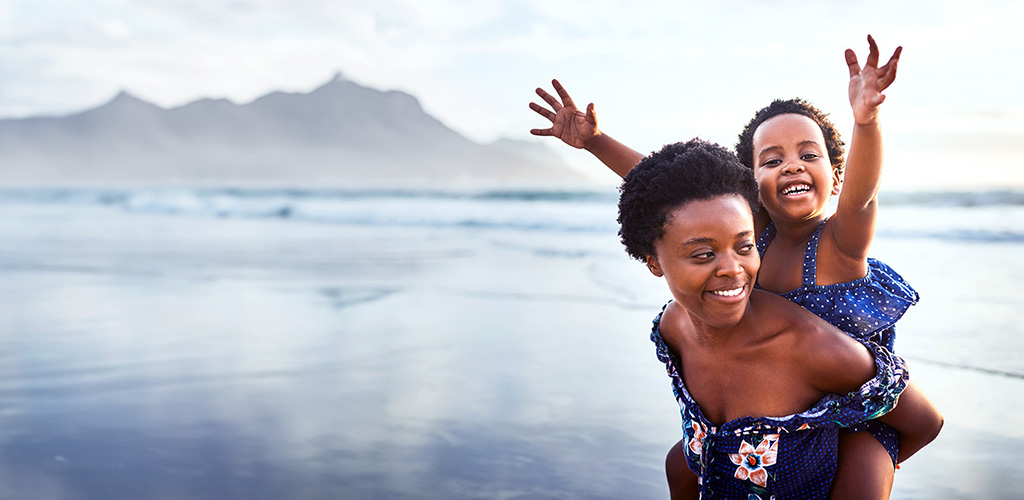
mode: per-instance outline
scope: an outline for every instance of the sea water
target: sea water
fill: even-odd
[[[0,192],[0,482],[0,499],[185,498],[666,498],[663,455],[680,436],[680,420],[668,381],[648,339],[651,320],[669,296],[663,283],[625,255],[618,242],[614,190],[193,189],[11,189]],[[1024,192],[997,191],[969,193],[883,193],[873,255],[899,271],[923,296],[898,326],[896,349],[947,419],[940,438],[902,466],[892,498],[1013,498],[1024,483],[1016,471],[1016,451],[1024,444],[1024,326]]]

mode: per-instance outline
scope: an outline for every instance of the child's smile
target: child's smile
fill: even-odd
[[[781,191],[784,196],[797,196],[809,193],[814,187],[804,181],[796,181],[786,184]]]
[[[758,127],[753,136],[755,163],[754,173],[758,183],[761,200],[773,220],[795,219],[804,220],[821,215],[837,185],[825,147],[825,141],[819,126],[808,117],[796,114],[782,114],[767,120]]]

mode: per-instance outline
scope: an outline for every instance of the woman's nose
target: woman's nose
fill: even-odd
[[[718,267],[718,276],[735,276],[741,274],[743,271],[743,264],[741,258],[737,255],[733,255],[729,254],[724,256],[720,259],[720,264]]]

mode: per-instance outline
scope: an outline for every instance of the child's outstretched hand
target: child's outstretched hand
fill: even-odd
[[[561,99],[561,103],[540,87],[536,89],[536,93],[551,106],[551,110],[532,102],[529,107],[552,122],[552,127],[545,129],[531,129],[531,134],[539,136],[556,136],[569,145],[576,148],[583,148],[589,140],[600,134],[593,103],[588,105],[586,113],[579,111],[570,96],[557,80],[553,80],[552,85]]]
[[[845,56],[850,72],[849,96],[856,123],[861,124],[871,123],[877,119],[879,105],[884,101],[885,97],[882,93],[894,80],[896,76],[898,61],[902,50],[901,46],[897,48],[886,64],[882,68],[877,67],[879,52],[875,41],[872,36],[868,35],[869,51],[868,57],[863,68],[859,66],[857,58],[853,50],[848,48],[845,52]]]

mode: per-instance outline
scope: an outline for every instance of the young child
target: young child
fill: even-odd
[[[857,341],[812,313],[779,296],[754,287],[760,260],[755,250],[752,212],[757,205],[757,184],[733,155],[722,147],[694,139],[686,143],[671,144],[641,161],[623,181],[619,206],[620,237],[629,255],[646,263],[651,273],[666,280],[673,298],[655,320],[651,335],[659,357],[666,365],[683,418],[686,465],[674,472],[673,498],[755,498],[822,499],[828,495],[836,465],[837,428],[880,417],[913,438],[906,441],[902,451],[907,457],[936,437],[942,422],[941,416],[913,384],[908,386],[903,361],[875,343]],[[886,415],[899,397],[899,405]]]
[[[845,52],[850,74],[849,94],[855,122],[849,158],[844,170],[842,141],[825,115],[802,100],[778,101],[759,111],[743,131],[736,148],[742,162],[751,169],[758,185],[761,208],[753,215],[763,264],[756,285],[799,303],[854,337],[871,340],[892,349],[893,325],[919,296],[896,272],[867,255],[873,237],[882,162],[882,143],[878,115],[883,91],[894,81],[901,48],[897,48],[886,65],[878,68],[878,48],[869,35],[869,55],[862,69],[852,49]],[[834,498],[888,498],[896,462],[904,457],[898,453],[897,436],[883,424],[871,422],[842,435],[839,468],[835,481]],[[555,135],[569,145],[588,150],[623,177],[643,156],[599,131],[593,103],[585,113],[578,111],[565,89],[556,81],[552,82],[562,103],[540,89],[536,91],[554,110],[531,103],[531,108],[552,121],[552,128],[531,130],[534,135]],[[682,455],[679,443],[668,455],[670,478]],[[827,218],[827,206],[833,194],[840,194],[836,213]]]

